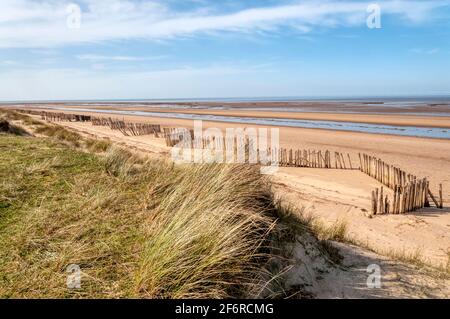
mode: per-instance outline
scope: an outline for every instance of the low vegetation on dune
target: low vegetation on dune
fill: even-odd
[[[22,135],[27,135],[27,132],[19,127],[8,122],[6,119],[0,118],[0,132],[13,134],[15,135],[19,135],[24,136]]]
[[[215,298],[247,296],[262,282],[264,263],[269,257],[269,243],[277,218],[269,183],[255,167],[240,165],[197,165],[177,166],[167,161],[144,158],[106,143],[87,140],[62,128],[33,122],[34,133],[54,137],[26,137],[0,133],[0,296],[29,298],[54,297],[88,297]],[[67,267],[72,264],[79,265],[82,271],[82,289],[67,289]],[[87,149],[103,152],[100,156]]]

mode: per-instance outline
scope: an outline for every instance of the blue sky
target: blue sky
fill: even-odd
[[[205,0],[80,0],[76,1],[46,0],[2,0],[0,14],[0,100],[103,99],[124,99],[292,96],[317,97],[331,96],[450,95],[450,1],[347,1],[319,0],[305,1],[283,0],[227,0],[223,1]],[[381,9],[381,28],[369,29],[366,22],[369,15],[367,8],[370,3],[377,3]],[[81,13],[78,21],[77,5]]]

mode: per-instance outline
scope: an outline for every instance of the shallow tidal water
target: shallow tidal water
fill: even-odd
[[[308,120],[273,118],[262,118],[238,117],[215,115],[207,115],[179,113],[150,112],[140,111],[110,110],[105,110],[85,108],[48,107],[52,109],[68,111],[77,111],[123,115],[129,115],[153,117],[211,121],[260,125],[265,125],[287,127],[292,127],[346,131],[369,133],[417,137],[433,138],[450,139],[450,129],[446,128],[425,127],[405,126],[399,126],[379,124],[371,124],[351,122]]]

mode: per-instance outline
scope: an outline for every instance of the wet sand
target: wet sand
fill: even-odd
[[[450,115],[450,101],[448,97],[440,99],[401,99],[349,100],[297,100],[275,101],[264,100],[234,101],[175,101],[171,100],[161,101],[116,101],[110,102],[106,101],[88,102],[68,102],[34,103],[34,105],[44,106],[48,105],[63,106],[75,106],[83,107],[87,106],[99,108],[135,108],[139,109],[156,108],[195,109],[212,109],[243,110],[247,109],[256,110],[270,110],[274,111],[279,110],[294,111],[336,113],[377,114],[383,113],[390,114],[400,114],[415,113],[424,115],[432,113],[437,113]]]
[[[170,113],[198,114],[203,115],[215,115],[235,117],[288,119],[309,120],[325,121],[348,122],[402,126],[429,127],[450,128],[450,106],[441,106],[433,111],[449,115],[445,116],[433,116],[427,115],[423,109],[414,109],[415,115],[408,114],[408,109],[401,109],[383,108],[384,112],[391,114],[373,114],[365,112],[357,113],[340,113],[341,105],[337,104],[333,104],[325,108],[320,106],[311,107],[312,112],[304,112],[298,111],[284,112],[264,109],[270,107],[259,103],[257,108],[251,110],[247,109],[243,110],[239,107],[233,107],[227,110],[182,108],[158,107],[154,105],[142,106],[137,106],[131,105],[127,106],[111,104],[103,106],[88,104],[90,105],[61,105],[54,104],[46,106],[55,107],[84,108],[89,108],[101,110],[116,110]],[[375,113],[377,109],[367,108],[367,105],[364,109]],[[352,108],[353,112],[359,112],[359,108]],[[291,109],[295,106],[287,106]],[[42,108],[46,108],[43,104]]]

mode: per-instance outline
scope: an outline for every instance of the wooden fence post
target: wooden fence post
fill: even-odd
[[[383,195],[383,188],[382,186],[380,190],[379,205],[379,210],[380,214],[383,214],[384,213],[383,209],[384,211]]]
[[[353,169],[350,155],[349,154],[348,152],[347,154],[349,162],[349,164],[351,171]]]
[[[376,206],[377,199],[375,193],[374,189],[372,192],[372,206],[371,204],[372,210],[372,214],[375,215],[376,215],[377,212],[376,209],[377,204]]]

